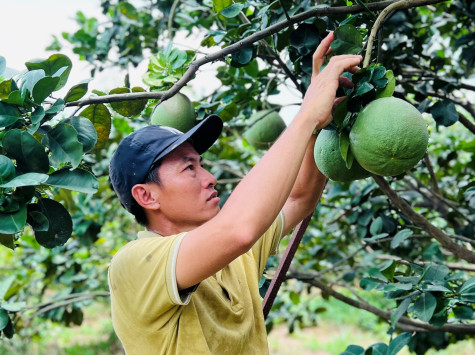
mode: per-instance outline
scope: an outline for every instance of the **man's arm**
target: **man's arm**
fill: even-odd
[[[313,212],[322,194],[328,179],[318,170],[314,160],[314,146],[317,136],[313,134],[307,146],[307,149],[298,175],[296,181],[288,198],[284,205],[283,210],[285,218],[285,223],[283,235],[288,233],[303,219]]]
[[[237,186],[218,215],[201,226],[189,232],[183,240],[178,253],[176,268],[176,277],[179,288],[183,289],[196,284],[214,274],[240,255],[247,252],[272,223],[287,201],[294,186],[303,161],[309,159],[306,154],[313,131],[325,127],[331,120],[331,112],[341,75],[346,70],[354,71],[361,60],[361,56],[347,55],[333,57],[325,69],[319,74],[320,66],[329,50],[333,35],[331,34],[322,41],[314,55],[314,73],[300,110],[297,116],[263,157]]]

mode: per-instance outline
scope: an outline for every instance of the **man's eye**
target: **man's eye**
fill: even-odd
[[[188,165],[186,169],[194,170],[194,166],[193,165],[189,165],[189,167]]]

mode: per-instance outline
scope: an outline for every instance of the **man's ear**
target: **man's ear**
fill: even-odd
[[[150,209],[154,210],[159,209],[160,205],[158,198],[158,193],[156,184],[135,184],[132,189],[132,195],[140,206],[141,206],[145,209]]]

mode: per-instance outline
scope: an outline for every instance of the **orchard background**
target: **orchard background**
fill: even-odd
[[[218,143],[203,156],[206,167],[219,179],[217,188],[224,204],[227,195],[265,151],[253,148],[242,136],[254,112],[273,109],[290,121],[310,80],[312,52],[329,30],[336,30],[341,51],[362,53],[369,65],[380,64],[392,71],[397,82],[393,96],[409,101],[423,113],[430,132],[428,152],[416,167],[397,177],[373,177],[346,183],[329,181],[267,320],[269,336],[284,323],[291,333],[313,326],[324,327],[332,316],[334,300],[375,315],[375,324],[385,329],[373,344],[361,344],[356,338],[332,351],[338,354],[395,354],[403,347],[418,354],[466,341],[473,345],[475,288],[475,181],[474,177],[475,127],[474,85],[475,5],[473,1],[410,0],[373,2],[355,1],[165,1],[97,1],[103,15],[99,19],[77,12],[75,30],[56,34],[48,48],[52,55],[27,62],[21,73],[11,73],[7,56],[0,57],[0,252],[2,256],[0,275],[0,352],[29,353],[35,348],[40,354],[54,324],[74,329],[89,322],[87,309],[108,310],[107,265],[112,255],[136,234],[138,227],[120,205],[108,183],[109,158],[123,136],[149,123],[150,114],[156,105],[181,91],[193,99],[198,120],[214,112],[225,120],[224,132]],[[67,48],[90,66],[90,79],[70,83],[71,59],[64,54]],[[112,67],[124,79],[120,87],[94,89],[94,81]],[[270,259],[261,289],[264,296],[282,254]],[[207,87],[211,67],[219,85]],[[117,348],[117,340],[112,337],[105,354]],[[131,74],[141,68],[140,82],[131,81]],[[189,49],[175,44],[188,37]],[[371,88],[359,96],[371,95]]]

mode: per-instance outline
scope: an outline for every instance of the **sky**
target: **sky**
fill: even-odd
[[[78,28],[74,18],[77,11],[81,11],[88,17],[95,17],[100,20],[102,16],[99,0],[3,0],[1,6],[2,36],[0,36],[0,56],[5,56],[7,67],[20,71],[26,70],[24,63],[33,59],[46,58],[55,53],[44,49],[53,42],[53,34],[62,39],[61,32],[75,32]],[[212,65],[208,64],[200,68],[197,76],[190,84],[194,90],[183,91],[193,100],[198,100],[210,94],[221,83],[215,77],[215,71]],[[65,94],[70,87],[85,79],[90,79],[90,67],[86,61],[79,61],[77,55],[73,54],[65,41],[61,41],[65,47],[60,51],[72,60],[73,65],[68,82],[62,90]],[[123,86],[124,74],[117,71],[105,71],[97,74],[89,84],[89,89],[108,90],[119,86]],[[290,91],[284,90],[282,94],[269,97],[270,103],[287,104],[299,102],[301,98],[296,90]],[[131,85],[145,87],[140,77],[146,70],[147,62],[146,60],[136,69],[131,71],[130,76]],[[294,105],[285,107],[280,112],[287,124],[296,114],[298,107]],[[180,48],[197,49],[197,39],[186,40],[181,38],[175,45]]]
[[[1,7],[2,36],[0,38],[0,55],[6,59],[7,67],[20,71],[26,69],[24,63],[30,60],[40,58],[47,58],[54,53],[44,49],[52,43],[53,34],[61,38],[61,32],[77,29],[74,19],[75,13],[79,10],[89,16],[100,16],[99,0],[62,0],[3,0]],[[61,51],[73,61],[73,67],[70,76],[70,82],[78,82],[89,77],[90,71],[85,62],[79,62],[76,57],[72,55],[70,51]]]

